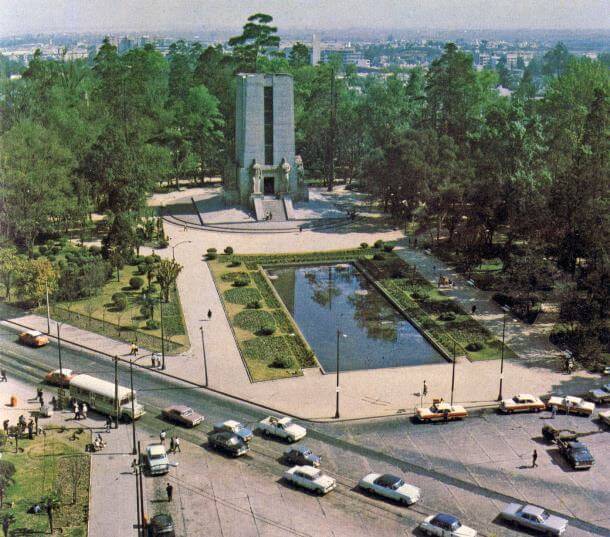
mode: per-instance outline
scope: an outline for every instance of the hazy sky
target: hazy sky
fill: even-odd
[[[71,32],[90,31],[148,31],[177,29],[188,30],[240,27],[247,16],[259,11],[271,14],[280,28],[338,29],[343,28],[411,28],[476,29],[537,28],[568,29],[610,29],[610,0],[268,0],[264,1],[244,0],[0,0],[0,35],[30,32],[63,31]]]

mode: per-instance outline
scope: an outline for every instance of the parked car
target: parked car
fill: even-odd
[[[243,425],[239,422],[234,420],[228,420],[223,422],[215,424],[213,427],[213,432],[227,431],[237,435],[241,438],[246,442],[252,441],[253,435],[251,430]]]
[[[610,410],[606,410],[604,411],[600,411],[598,415],[599,419],[604,423],[609,426],[610,426]]]
[[[509,503],[500,514],[501,518],[511,523],[551,535],[560,535],[564,533],[568,524],[567,520],[551,514],[539,507],[531,505],[524,505],[517,503]]]
[[[284,473],[284,478],[295,485],[312,491],[322,495],[332,491],[336,486],[336,481],[331,477],[326,475],[319,469],[308,466],[295,466]]]
[[[210,446],[225,451],[231,455],[237,457],[246,454],[249,450],[249,444],[236,434],[226,431],[222,431],[216,432],[212,431],[207,435]]]
[[[304,446],[299,446],[288,449],[284,453],[283,458],[286,463],[294,465],[308,465],[318,468],[321,463],[321,457],[316,455],[308,448]]]
[[[436,399],[430,407],[420,407],[416,409],[416,418],[422,422],[441,421],[445,421],[461,419],[469,415],[463,406],[453,405]]]
[[[560,435],[557,440],[557,445],[561,453],[571,466],[576,470],[583,469],[590,469],[594,463],[594,458],[584,443],[572,440],[571,435],[567,438],[563,438]]]
[[[158,514],[151,518],[148,527],[149,537],[176,537],[173,519],[170,514]]]
[[[499,407],[500,411],[505,413],[522,412],[538,412],[545,409],[547,407],[541,399],[530,394],[517,394],[511,398],[502,400]]]
[[[572,396],[551,396],[547,402],[547,406],[550,410],[554,406],[561,411],[565,411],[569,413],[578,414],[586,416],[590,416],[595,408],[595,404],[578,397]]]
[[[421,494],[420,489],[412,485],[406,483],[399,477],[389,474],[385,474],[371,473],[362,478],[357,485],[363,490],[382,496],[401,503],[405,505],[411,505],[419,501]]]
[[[597,389],[590,390],[587,395],[588,399],[597,404],[602,404],[610,401],[610,383],[609,383]]]
[[[183,405],[172,405],[162,410],[162,417],[168,421],[188,427],[194,427],[203,421],[204,417],[196,412],[190,407]]]
[[[71,370],[72,369],[62,368],[61,373],[59,369],[51,371],[45,375],[45,381],[50,384],[61,387],[65,387],[69,386],[71,379],[75,377],[76,373]]]
[[[289,442],[295,442],[305,437],[307,432],[305,428],[292,422],[292,418],[286,417],[278,418],[273,416],[269,416],[258,423],[256,428],[265,436],[275,436],[286,440]]]
[[[46,345],[49,343],[49,339],[46,335],[39,331],[33,330],[29,330],[22,332],[19,336],[19,341],[23,344],[32,347],[38,348]]]
[[[165,447],[160,444],[152,444],[147,446],[145,454],[145,463],[148,470],[151,475],[162,475],[168,473],[169,469],[169,461]]]
[[[469,527],[462,525],[458,518],[449,514],[440,513],[435,515],[429,516],[420,523],[419,528],[424,534],[433,536],[446,537],[477,537],[477,531]]]

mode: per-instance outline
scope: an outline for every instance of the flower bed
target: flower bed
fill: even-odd
[[[274,314],[264,310],[246,309],[236,314],[233,320],[236,326],[256,334],[265,328],[274,329],[275,331],[276,323]]]
[[[237,288],[231,288],[224,291],[223,296],[228,302],[235,304],[246,305],[249,303],[261,300],[261,296],[258,290],[254,288],[250,287],[239,287]]]

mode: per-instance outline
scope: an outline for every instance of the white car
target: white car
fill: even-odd
[[[269,416],[258,423],[256,429],[266,436],[275,436],[286,440],[289,442],[295,442],[305,437],[307,432],[305,428],[292,422],[292,418],[286,417],[278,418],[273,416]]]
[[[580,414],[586,416],[590,416],[595,409],[595,404],[578,397],[572,396],[551,396],[547,403],[547,408],[551,409],[554,405],[558,410],[576,414]]]
[[[429,516],[419,525],[419,529],[426,535],[445,537],[477,537],[477,531],[469,527],[462,525],[460,521],[454,516],[449,514],[440,513],[436,515]]]
[[[324,474],[320,469],[309,466],[295,466],[284,473],[284,478],[288,481],[298,486],[322,495],[327,493],[336,488],[336,481],[331,477]]]
[[[420,489],[412,485],[406,483],[399,477],[389,474],[385,474],[371,473],[362,478],[357,485],[363,490],[369,491],[384,497],[388,498],[406,505],[411,505],[415,503],[420,499],[421,495]]]
[[[500,411],[505,413],[522,412],[537,412],[546,408],[545,404],[541,399],[530,394],[518,394],[509,399],[505,399],[501,401],[499,408]]]
[[[610,410],[606,410],[604,411],[600,411],[598,415],[599,419],[604,423],[609,426],[610,426]]]
[[[610,401],[610,382],[598,389],[593,389],[589,391],[587,395],[590,400],[598,404],[602,404]]]
[[[146,447],[145,459],[146,465],[151,475],[162,475],[168,473],[169,469],[169,461],[165,447],[160,444],[152,444]]]

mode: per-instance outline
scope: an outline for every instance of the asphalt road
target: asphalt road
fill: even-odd
[[[519,535],[496,519],[505,502],[526,500],[571,518],[567,535],[610,535],[610,476],[608,458],[610,436],[589,419],[558,415],[555,424],[593,433],[585,439],[597,460],[596,466],[589,472],[570,472],[553,448],[542,444],[537,440],[544,415],[501,416],[485,413],[460,422],[432,425],[415,425],[405,417],[369,422],[353,422],[334,424],[305,424],[308,429],[307,445],[323,456],[324,467],[342,486],[322,501],[346,512],[356,513],[364,510],[381,520],[386,516],[409,532],[425,515],[440,511],[455,513],[467,524],[488,535]],[[139,425],[154,430],[163,426],[159,418],[159,409],[173,403],[187,404],[206,416],[206,423],[198,430],[180,433],[183,437],[201,445],[205,445],[205,431],[215,422],[230,418],[252,425],[267,414],[264,410],[177,382],[145,369],[134,368],[134,386],[138,393],[138,400],[146,406],[148,413]],[[14,331],[2,327],[0,338],[0,363],[25,380],[35,383],[49,370],[59,367],[57,348],[54,343],[42,349],[30,349],[17,344]],[[361,476],[372,471],[398,473],[423,490],[421,503],[407,509],[364,496],[354,488]],[[114,381],[114,367],[108,358],[62,346],[63,367]],[[285,445],[256,438],[247,464],[263,473],[280,478],[284,468],[278,461]],[[120,369],[120,385],[129,386],[128,368],[122,365]],[[540,467],[533,469],[529,468],[533,448],[538,449]]]

